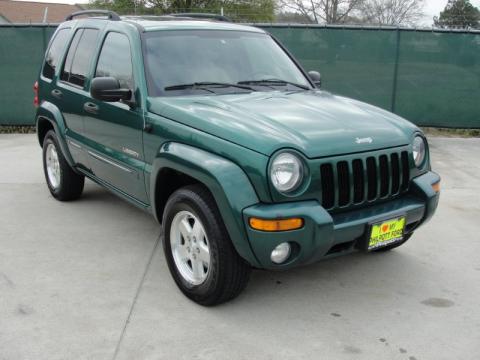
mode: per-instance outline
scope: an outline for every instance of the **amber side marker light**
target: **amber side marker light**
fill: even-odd
[[[280,219],[272,220],[261,219],[252,217],[248,220],[251,228],[262,231],[273,232],[293,230],[302,228],[304,224],[304,219],[300,218]]]
[[[441,187],[440,184],[440,180],[439,182],[432,184],[432,188],[436,193],[440,192]]]

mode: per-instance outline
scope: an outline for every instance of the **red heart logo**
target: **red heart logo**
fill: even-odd
[[[386,224],[382,226],[382,232],[386,232],[387,231],[389,226]]]

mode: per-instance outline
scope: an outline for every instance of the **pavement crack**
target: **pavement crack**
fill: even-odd
[[[130,322],[132,314],[138,299],[140,293],[144,283],[150,267],[159,244],[162,236],[162,231],[159,236],[158,236],[151,252],[147,263],[141,279],[138,286],[130,308],[129,312],[121,333],[118,341],[113,355],[111,360],[115,360],[118,356],[121,345],[125,336],[128,325]]]

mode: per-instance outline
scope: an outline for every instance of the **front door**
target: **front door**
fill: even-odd
[[[112,186],[123,193],[145,204],[148,204],[144,180],[144,159],[142,141],[142,134],[144,121],[142,111],[139,106],[132,106],[123,102],[105,102],[88,97],[84,104],[84,121],[86,142],[89,148],[88,153],[90,157],[91,170],[96,177]],[[94,77],[115,77],[119,82],[122,88],[130,88],[134,93],[135,85],[132,68],[131,49],[128,37],[124,34],[117,32],[108,32],[105,37],[95,70]]]

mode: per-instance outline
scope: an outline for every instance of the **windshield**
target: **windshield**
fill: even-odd
[[[296,65],[274,40],[268,34],[240,31],[188,30],[146,32],[144,46],[146,73],[150,96],[172,96],[188,94],[208,94],[241,93],[255,91],[292,90],[311,89],[310,84]]]

